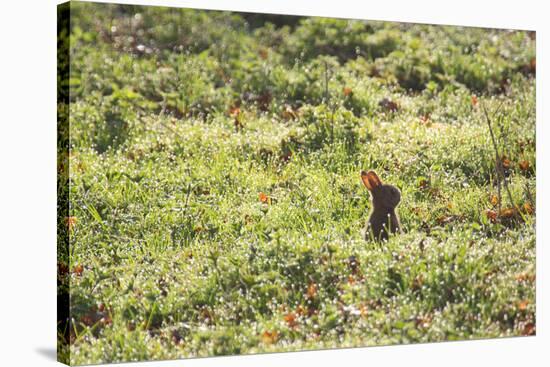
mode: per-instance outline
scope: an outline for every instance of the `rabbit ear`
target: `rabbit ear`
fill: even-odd
[[[368,173],[362,170],[361,175],[362,181],[369,191],[371,191],[382,184],[382,182],[374,171],[369,171]]]

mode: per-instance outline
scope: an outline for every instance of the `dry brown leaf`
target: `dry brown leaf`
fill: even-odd
[[[290,151],[288,151],[280,156],[281,161],[285,163],[286,163],[291,159],[292,155],[292,151],[288,150]]]
[[[282,115],[283,119],[288,120],[294,120],[298,118],[299,117],[298,112],[298,111],[293,109],[290,105],[286,105],[284,109],[283,110]]]
[[[348,265],[351,270],[352,274],[356,275],[358,273],[360,264],[359,260],[356,258],[357,257],[353,255],[348,258]]]
[[[422,287],[424,283],[424,278],[422,274],[419,274],[421,275],[416,276],[412,283],[411,288],[414,291],[419,291]]]
[[[478,97],[476,95],[472,95],[471,98],[471,102],[472,106],[476,106],[478,103]]]
[[[431,125],[430,115],[429,114],[425,114],[421,116],[420,117],[420,123],[427,126]]]
[[[445,215],[441,215],[437,220],[438,224],[442,225],[447,224],[451,222],[455,219],[455,216],[451,215],[447,216]]]
[[[265,91],[257,97],[255,101],[260,109],[260,110],[265,112],[268,110],[271,103],[273,97],[269,91]]]
[[[421,190],[425,190],[425,189],[429,188],[429,181],[425,180],[427,179],[424,179],[420,180],[420,181],[418,185]]]
[[[106,314],[106,315],[102,317],[100,321],[103,325],[108,326],[112,325],[113,323],[112,319],[109,314]]]
[[[495,206],[499,204],[499,199],[497,195],[491,195],[490,199],[490,203],[494,206]]]
[[[522,331],[522,335],[526,336],[535,335],[536,335],[536,326],[534,323],[530,322],[528,323],[526,323]]]
[[[171,337],[172,341],[175,345],[179,345],[183,344],[183,337],[178,330],[173,330],[171,334]]]
[[[424,328],[428,328],[431,324],[432,320],[432,316],[428,315],[423,315],[425,316],[417,316],[415,319],[415,324],[417,327]]]
[[[501,210],[499,216],[503,218],[510,218],[516,215],[517,214],[517,210],[514,208],[506,208]]]
[[[536,275],[531,273],[525,272],[526,273],[521,273],[516,275],[515,277],[516,281],[521,282],[534,282],[536,279]]]
[[[193,229],[195,233],[198,233],[206,231],[206,228],[200,225],[196,225]]]
[[[345,87],[344,86],[343,91],[344,96],[351,96],[353,94],[353,90],[349,87]]]
[[[422,208],[418,207],[412,207],[411,210],[415,215],[421,215],[423,211]]]
[[[96,320],[91,314],[88,314],[81,316],[80,320],[83,324],[87,326],[91,326],[95,324],[98,320]]]
[[[265,60],[267,59],[269,54],[267,49],[263,48],[259,51],[259,55],[261,59]]]
[[[62,276],[66,275],[69,271],[69,267],[66,264],[58,262],[57,267],[58,265],[58,275]]]
[[[316,297],[317,293],[317,288],[316,284],[312,282],[313,283],[310,283],[307,289],[307,297],[310,299],[312,299]]]
[[[85,314],[80,317],[80,321],[86,326],[90,327],[98,323],[102,326],[107,326],[112,325],[113,321],[108,311],[107,313],[105,306],[102,304],[100,304],[99,308],[95,306],[91,307],[91,309]]]
[[[485,215],[486,213],[487,218],[493,223],[495,223],[498,215],[496,211],[492,210],[486,210]]]
[[[394,112],[398,110],[399,108],[398,104],[388,98],[384,98],[379,102],[379,106],[391,112]]]

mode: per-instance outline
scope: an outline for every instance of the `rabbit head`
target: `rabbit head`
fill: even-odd
[[[395,209],[401,200],[401,194],[398,188],[392,185],[383,184],[375,172],[371,170],[367,172],[361,170],[361,176],[363,183],[370,192],[371,193],[374,210],[380,210],[391,211]]]

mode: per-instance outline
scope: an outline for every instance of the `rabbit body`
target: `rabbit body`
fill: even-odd
[[[367,240],[371,235],[377,240],[388,240],[388,228],[390,233],[395,233],[400,231],[400,221],[394,209],[388,212],[384,211],[375,211],[374,209],[369,218],[368,223],[368,227],[369,231],[366,236]]]
[[[368,220],[368,225],[366,233],[367,240],[372,236],[377,241],[388,239],[389,233],[394,233],[399,232],[401,227],[397,213],[396,208],[401,199],[401,193],[395,186],[382,183],[374,171],[366,172],[362,170],[361,175],[363,183],[371,193],[372,201],[372,211]]]

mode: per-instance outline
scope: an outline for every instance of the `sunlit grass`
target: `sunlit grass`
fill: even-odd
[[[320,24],[304,22],[299,30],[256,28],[257,40],[237,26],[225,34],[203,34],[211,42],[229,37],[250,48],[255,69],[247,74],[242,55],[213,43],[208,53],[174,51],[168,48],[150,55],[130,55],[133,51],[99,36],[87,17],[77,12],[88,36],[76,32],[74,100],[70,107],[71,248],[68,262],[72,313],[70,359],[75,364],[172,358],[529,335],[535,333],[535,213],[522,208],[520,217],[492,219],[486,212],[497,208],[491,197],[497,195],[495,156],[481,106],[493,111],[502,103],[499,114],[493,116],[501,150],[510,163],[506,171],[513,202],[503,193],[502,208],[533,206],[535,193],[535,81],[519,71],[516,66],[534,50],[534,43],[522,32],[498,34],[500,38],[492,37],[492,31],[390,27],[376,23],[364,45],[377,59],[351,57],[344,45],[332,62],[308,48],[301,65],[288,64],[288,57],[314,40]],[[397,186],[403,192],[399,212],[404,232],[381,244],[365,240],[362,233],[371,205],[367,190],[361,185],[360,170],[375,168],[382,180]],[[407,65],[425,52],[432,37],[436,49],[449,54],[442,65],[431,59],[426,76],[422,64],[414,75],[406,75]],[[479,70],[461,70],[458,47],[469,42],[479,44]],[[152,13],[136,18],[133,12],[114,13],[117,32],[124,32],[123,18],[146,23]],[[269,44],[261,32],[292,33],[286,44]],[[171,26],[154,28],[153,37],[168,42]],[[500,91],[493,81],[504,76],[509,85]],[[495,65],[495,70],[481,74],[482,64]],[[367,74],[385,62],[377,77]],[[522,54],[515,59],[505,56],[521,49]],[[345,42],[360,42],[361,32]],[[407,55],[396,53],[394,40]],[[267,59],[257,50],[269,48]],[[229,72],[234,81],[222,82]],[[159,10],[158,17],[174,17]],[[436,66],[444,69],[435,77]]]

